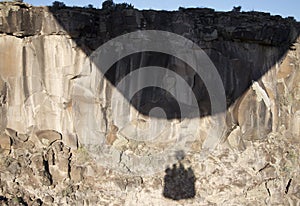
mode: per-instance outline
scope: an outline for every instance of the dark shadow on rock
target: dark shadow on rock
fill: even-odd
[[[172,166],[172,168],[168,168],[165,170],[164,185],[163,196],[170,199],[177,200],[194,198],[196,194],[195,185],[195,176],[193,171],[191,167],[190,166],[187,170],[181,162],[181,160],[185,157],[183,156],[178,157],[177,152],[176,157],[178,159],[179,163]]]
[[[6,202],[9,200],[4,196],[0,196],[0,202],[3,202],[1,203]]]
[[[185,9],[173,12],[146,10],[140,11],[133,9],[128,9],[112,11],[78,8],[63,8],[59,9],[50,7],[49,10],[64,29],[84,52],[89,55],[105,42],[120,35],[139,30],[159,30],[172,32],[185,37],[197,44],[205,51],[216,67],[224,84],[227,108],[231,105],[248,90],[253,81],[257,81],[277,63],[281,61],[293,44],[299,35],[300,28],[299,24],[291,18],[282,18],[278,16],[272,16],[268,13],[254,12],[216,12],[211,9]],[[211,115],[211,106],[208,93],[202,80],[183,62],[179,62],[175,57],[165,54],[153,52],[143,52],[127,56],[115,63],[104,75],[115,87],[119,81],[132,71],[147,66],[160,66],[171,70],[184,77],[190,77],[194,81],[185,80],[191,87],[196,97],[200,112],[192,112],[193,116],[180,116],[176,102],[167,91],[152,89],[145,89],[131,99],[126,99],[141,113],[147,116],[153,107],[170,108],[165,111],[167,119],[190,118],[196,118],[196,115],[204,116]]]
[[[119,82],[131,72],[143,67],[161,67],[179,74],[185,74],[185,80],[187,84],[191,89],[196,97],[199,111],[202,117],[211,113],[211,107],[208,92],[201,78],[188,64],[177,58],[168,54],[149,51],[151,52],[141,52],[130,55],[118,61],[106,72],[105,77],[114,85],[118,85]],[[175,97],[167,91],[161,88],[155,87],[148,88],[144,88],[137,93],[130,99],[127,100],[141,113],[148,116],[152,108],[158,107],[162,108],[166,114],[167,119],[178,119],[185,118],[188,116],[182,116],[180,107]],[[181,107],[189,107],[187,104],[181,103]],[[197,111],[191,111],[189,115],[197,114]],[[216,112],[222,112],[221,110]]]

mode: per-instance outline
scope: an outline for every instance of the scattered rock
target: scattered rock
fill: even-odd
[[[0,52],[0,79],[0,203],[6,205],[191,205],[199,204],[206,205],[286,205],[299,205],[300,192],[300,144],[300,84],[299,59],[300,55],[299,24],[292,18],[283,18],[260,12],[240,12],[238,7],[232,12],[216,12],[210,8],[182,9],[178,11],[128,10],[111,12],[95,9],[73,8],[67,7],[55,10],[45,7],[33,7],[20,2],[0,2]],[[188,38],[202,47],[217,69],[224,84],[228,109],[226,123],[223,141],[203,159],[202,150],[204,140],[210,138],[209,129],[217,126],[210,115],[210,101],[204,84],[187,65],[175,59],[160,53],[152,58],[147,52],[127,57],[115,65],[115,70],[103,78],[88,57],[98,47],[109,40],[122,34],[140,29],[171,31]],[[192,86],[200,102],[201,115],[194,118],[173,119],[169,118],[151,118],[135,107],[125,108],[126,101],[122,96],[113,100],[114,94],[120,92],[115,87],[118,80],[139,67],[148,66],[144,63],[156,63],[173,70]],[[191,169],[186,169],[180,164],[166,170],[165,178],[163,160],[169,157],[162,156],[162,161],[155,162],[152,158],[138,162],[138,157],[150,157],[172,147],[176,140],[182,140],[192,148],[183,164],[189,164]],[[134,99],[145,110],[150,108],[148,103],[162,102],[170,112],[176,107],[163,97],[162,92],[155,95],[146,92],[137,95],[145,96],[145,101],[139,101],[138,96]],[[150,171],[154,164],[163,171],[144,177],[134,175],[132,169]],[[156,78],[160,82],[165,82],[172,90],[176,80],[170,73]],[[105,157],[102,162],[94,158],[97,154]],[[109,153],[103,148],[113,148],[115,152]],[[153,139],[150,143],[145,137],[150,134]],[[166,197],[176,200],[182,199],[177,202],[163,198],[164,193]],[[173,160],[183,161],[179,154]],[[178,131],[183,131],[184,135],[178,136]],[[112,163],[115,167],[103,167]],[[110,154],[112,159],[106,159]]]
[[[4,155],[8,155],[10,152],[11,144],[11,140],[9,136],[5,134],[0,134],[0,152]]]
[[[49,130],[42,130],[44,131],[40,131],[36,132],[37,137],[39,138],[42,143],[46,146],[48,146],[57,140],[61,140],[62,138],[61,134],[55,131]]]

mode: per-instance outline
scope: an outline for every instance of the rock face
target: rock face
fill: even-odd
[[[300,204],[300,64],[300,51],[299,24],[292,19],[256,12],[216,12],[210,9],[182,9],[176,12],[127,10],[107,11],[93,9],[32,7],[22,3],[0,3],[0,176],[0,201],[5,204],[60,205],[78,204],[107,205],[260,205],[296,205]],[[210,129],[219,129],[210,110],[209,97],[201,79],[188,68],[180,64],[170,65],[172,58],[164,54],[151,54],[144,52],[126,57],[101,76],[90,55],[99,47],[113,38],[136,30],[161,30],[178,34],[192,41],[205,51],[217,69],[225,89],[227,109],[219,112],[225,116],[222,134],[216,147],[203,158],[204,145],[211,136]],[[177,72],[192,86],[200,106],[201,115],[190,118],[154,118],[147,114],[163,92],[150,90],[137,95],[130,103],[130,109],[124,106],[129,102],[116,87],[117,83],[130,72],[147,65],[157,65]],[[175,179],[167,168],[178,161],[184,174],[194,189],[192,195],[184,193],[185,199],[170,190],[165,181]],[[183,148],[188,148],[184,157],[163,156],[159,161],[147,158],[136,160],[133,156],[146,157],[160,153],[179,142]],[[95,155],[90,149],[95,142],[106,149]],[[155,174],[146,173],[152,168],[159,168]],[[170,113],[177,112],[168,107]],[[149,136],[154,139],[147,141]]]

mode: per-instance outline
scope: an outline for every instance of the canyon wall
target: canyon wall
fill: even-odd
[[[300,158],[300,53],[299,24],[292,18],[283,18],[260,12],[216,12],[211,9],[182,9],[174,12],[148,10],[140,11],[131,9],[112,11],[94,9],[33,7],[23,3],[0,3],[0,144],[1,148],[0,171],[0,201],[5,204],[54,205],[159,205],[274,205],[300,205]],[[192,41],[204,51],[216,68],[224,85],[226,100],[226,110],[212,114],[208,95],[203,82],[192,70],[163,53],[153,54],[142,52],[137,55],[130,55],[116,64],[105,74],[101,74],[101,70],[91,56],[100,47],[114,38],[138,30],[142,31],[157,30],[175,33]],[[131,102],[116,87],[118,81],[129,73],[150,64],[174,70],[194,88],[201,115],[164,118],[158,118],[147,113],[157,101],[162,105],[169,103],[170,99],[160,101],[161,91],[146,91]],[[177,197],[176,201],[166,197],[164,190],[169,176],[170,167],[179,160],[194,181],[195,193],[188,199]],[[205,147],[212,139],[217,145],[207,152]],[[166,115],[178,112],[172,105]],[[221,114],[225,117],[218,122],[213,117]],[[166,72],[159,80],[169,79]],[[175,190],[179,186],[175,184],[167,190]],[[179,150],[183,150],[185,154],[178,158]],[[190,183],[182,181],[183,186]]]

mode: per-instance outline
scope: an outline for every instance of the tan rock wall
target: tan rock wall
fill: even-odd
[[[19,203],[55,205],[244,205],[298,205],[300,201],[299,162],[300,136],[300,39],[293,41],[297,36],[296,23],[289,19],[283,19],[259,13],[220,13],[209,10],[190,10],[172,13],[148,11],[140,12],[135,10],[112,13],[112,21],[108,23],[111,16],[97,15],[97,11],[84,12],[79,9],[52,11],[46,8],[15,4],[0,4],[0,156],[0,202],[9,205]],[[153,130],[163,126],[163,131],[157,137],[156,142],[137,141],[145,133],[137,133],[136,128],[146,129],[150,127],[149,118],[140,114],[132,105],[129,112],[132,121],[127,122],[126,117],[122,117],[127,100],[120,94],[117,99],[113,99],[113,93],[119,92],[110,81],[100,77],[99,71],[90,59],[89,54],[105,41],[124,32],[136,29],[137,24],[142,24],[142,17],[146,18],[147,28],[158,29],[165,21],[175,25],[165,29],[184,35],[201,46],[215,64],[224,83],[229,104],[226,113],[226,132],[217,148],[203,158],[202,148],[204,140],[209,138],[209,129],[215,126],[214,119],[210,115],[189,119],[155,120]],[[129,158],[128,153],[145,157],[150,154],[162,151],[174,142],[174,138],[185,139],[184,143],[190,148],[182,162],[186,169],[190,166],[195,176],[195,188],[196,194],[194,198],[175,201],[166,198],[162,195],[165,183],[164,169],[171,166],[161,162],[152,162],[148,159],[141,163]],[[94,141],[103,142],[114,149],[111,153],[103,154],[111,157],[111,161],[115,161],[115,167],[106,167],[106,163],[97,161],[85,145]],[[100,27],[95,24],[96,35],[82,33],[88,24],[98,18]],[[150,166],[161,168],[156,174],[146,175],[135,172],[151,170]],[[214,29],[207,29],[214,18],[217,23]],[[187,79],[194,75],[185,70],[181,70]],[[164,158],[176,163],[176,159],[173,154]],[[184,137],[178,137],[178,129],[183,131]],[[77,14],[82,18],[82,23],[75,18]],[[254,23],[244,21],[250,16]],[[282,30],[291,31],[285,37]],[[139,170],[135,168],[137,164],[144,166]],[[185,27],[174,27],[184,22]],[[113,108],[117,108],[119,112],[115,115]],[[276,28],[279,21],[282,28]]]

